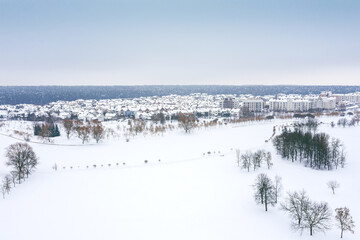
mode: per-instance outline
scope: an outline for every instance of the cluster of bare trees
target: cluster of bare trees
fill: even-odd
[[[319,202],[311,201],[304,190],[297,192],[288,192],[284,202],[280,203],[280,209],[285,212],[290,216],[292,229],[300,231],[308,230],[311,236],[316,232],[329,230],[332,225],[332,215],[331,210],[326,202]],[[258,204],[264,205],[266,211],[268,211],[268,206],[275,206],[277,203],[282,191],[282,178],[276,175],[274,181],[265,174],[261,173],[257,177],[253,186],[255,202]],[[341,239],[343,236],[343,232],[348,231],[354,233],[354,222],[347,207],[335,208],[335,218],[336,224],[341,231]],[[336,181],[330,181],[328,185],[333,190],[339,186]]]
[[[9,173],[11,174],[6,175],[2,182],[1,189],[4,199],[5,195],[9,193],[13,184],[14,188],[16,183],[20,184],[22,180],[29,177],[30,174],[35,170],[38,163],[38,159],[35,153],[30,145],[26,143],[16,143],[9,146],[6,150],[6,156],[7,160],[6,165],[10,166],[14,169]]]
[[[312,118],[309,118],[306,122],[296,123],[293,124],[295,129],[301,129],[302,131],[306,131],[315,133],[317,130],[320,124],[318,121]]]
[[[166,120],[166,119],[165,115],[161,112],[159,113],[154,114],[151,116],[151,120],[156,124],[160,122],[161,124],[165,124]]]
[[[128,123],[129,127],[129,131],[132,132],[133,132],[137,135],[139,133],[143,132],[145,129],[145,125],[146,125],[144,121],[140,119],[133,119],[131,122],[129,119]]]
[[[285,202],[281,204],[281,209],[289,214],[292,221],[291,225],[294,230],[298,230],[302,231],[307,228],[312,236],[316,231],[324,231],[330,229],[331,217],[331,211],[327,203],[323,202],[319,203],[311,201],[304,190],[300,192],[289,192]]]
[[[13,133],[18,136],[22,138],[26,141],[28,142],[29,140],[30,142],[31,136],[32,135],[26,132],[15,130],[14,129]]]
[[[253,186],[255,193],[254,195],[256,203],[264,205],[266,212],[268,209],[268,205],[274,206],[278,201],[278,199],[281,193],[282,189],[281,177],[277,176],[275,176],[275,178],[274,183],[266,174],[262,173],[257,176],[257,177]]]
[[[202,128],[202,127],[206,128],[211,127],[220,126],[224,124],[231,124],[242,123],[252,121],[257,121],[268,120],[264,117],[253,117],[237,119],[225,119],[221,122],[219,119],[215,119],[208,121],[199,121],[195,113],[184,113],[180,112],[172,117],[173,119],[178,121],[178,127],[182,129],[187,133],[190,133],[193,129],[198,128]],[[150,127],[147,127],[146,120],[136,119],[128,120],[128,124],[129,128],[127,130],[128,132],[124,135],[130,135],[135,134],[142,133],[146,134],[150,132],[151,134],[156,133],[162,133],[169,129],[173,129],[173,125],[169,124],[166,124],[165,117],[161,114],[154,114],[151,118],[152,122],[157,126],[150,125]],[[156,124],[160,122],[162,124],[159,126]]]
[[[264,150],[259,150],[255,152],[247,151],[243,154],[240,154],[240,150],[236,148],[236,158],[238,166],[242,168],[243,169],[247,169],[248,173],[252,167],[255,172],[256,169],[261,167],[262,163],[266,163],[268,169],[269,169],[273,166],[271,153]]]
[[[124,135],[128,141],[130,136],[134,136],[139,134],[140,133],[145,134],[143,135],[152,134],[150,135],[162,134],[166,132],[168,130],[173,130],[174,126],[170,124],[161,124],[161,125],[150,123],[149,125],[145,120],[137,119],[131,119],[133,120],[128,120],[128,122],[127,127],[123,127],[122,131],[124,131]],[[120,126],[119,128],[118,126],[118,130],[121,130]]]
[[[326,202],[322,202],[318,203],[310,200],[305,191],[304,190],[299,192],[288,192],[286,200],[284,203],[281,203],[281,210],[282,210],[288,213],[292,221],[291,226],[294,230],[302,231],[308,229],[311,236],[316,232],[329,230],[331,227],[332,219],[332,215],[331,210]],[[345,207],[341,208],[336,208],[335,211],[336,213],[335,218],[337,226],[341,229],[341,239],[343,236],[343,232],[346,231],[354,232],[353,230],[355,225],[349,212],[349,209]]]
[[[97,143],[99,143],[105,136],[105,129],[100,121],[96,120],[89,121],[86,123],[80,120],[64,119],[62,122],[67,138],[69,139],[72,133],[75,133],[79,139],[81,139],[83,144],[86,142],[88,142],[91,136],[94,138]]]
[[[353,117],[352,119],[348,120],[345,118],[339,119],[337,123],[338,126],[340,127],[340,126],[344,127],[348,126],[351,127],[357,125],[355,124],[359,125],[360,117],[358,116]],[[332,121],[332,125],[330,126],[334,127],[335,125]]]

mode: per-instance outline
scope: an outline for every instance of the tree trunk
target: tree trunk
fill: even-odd
[[[265,190],[265,192],[264,195],[265,193],[264,199],[265,207],[265,211],[267,211],[267,195]]]
[[[343,229],[341,229],[341,238],[343,238]]]
[[[312,226],[310,226],[310,236],[312,236],[313,232]]]

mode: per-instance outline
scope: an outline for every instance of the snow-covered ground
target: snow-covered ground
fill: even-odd
[[[325,233],[317,233],[312,237],[308,236],[308,231],[301,234],[290,229],[290,218],[279,209],[278,205],[265,212],[263,206],[254,204],[252,185],[257,174],[264,172],[273,178],[276,174],[282,177],[284,188],[282,200],[286,192],[305,189],[312,200],[328,202],[333,211],[337,207],[348,206],[356,224],[355,234],[345,233],[344,239],[360,239],[360,174],[360,137],[360,127],[332,128],[327,124],[337,118],[320,118],[325,123],[318,129],[341,139],[346,146],[348,163],[345,168],[332,171],[320,171],[306,168],[299,164],[293,164],[277,156],[271,142],[265,142],[272,134],[273,126],[293,121],[289,120],[219,127],[199,130],[187,135],[178,129],[160,136],[137,136],[127,143],[123,138],[106,140],[102,143],[76,146],[47,145],[30,143],[41,160],[38,169],[23,183],[15,187],[5,199],[0,199],[0,239],[30,239],[39,240],[57,239],[61,240],[84,239],[90,240],[97,239],[154,239],[158,240],[181,239],[231,240],[240,239],[340,239],[340,231],[335,227]],[[254,172],[248,172],[237,167],[235,153],[236,147],[242,151],[264,149],[272,152],[274,166],[270,171],[264,167]],[[5,148],[18,140],[0,135],[0,178],[10,171],[5,165]],[[340,187],[334,196],[326,184],[330,179],[340,182]],[[59,169],[55,172],[52,167],[56,163]],[[58,142],[67,143],[63,136]]]

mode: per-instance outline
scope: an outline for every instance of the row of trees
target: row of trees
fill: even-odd
[[[299,128],[292,131],[285,128],[282,133],[274,138],[273,143],[279,155],[286,159],[290,160],[293,162],[298,161],[303,162],[304,160],[305,165],[315,169],[326,169],[330,170],[334,168],[338,168],[339,166],[344,167],[346,159],[346,155],[342,144],[339,139],[334,138],[330,140],[329,134],[321,133],[313,133],[309,131],[305,132]]]
[[[349,127],[357,125],[355,124],[359,125],[360,118],[357,115],[355,118],[354,116],[351,120],[345,119],[347,118],[342,118],[338,120],[337,125],[337,126],[341,127],[340,126],[344,127],[349,126]],[[333,122],[331,122],[331,127],[335,127],[335,123]]]
[[[306,122],[302,122],[296,123],[293,124],[295,129],[298,129],[304,131],[316,133],[317,130],[320,124],[318,121],[312,118],[309,118]]]
[[[331,229],[332,216],[330,208],[326,202],[317,202],[311,201],[304,190],[299,192],[288,192],[285,202],[280,203],[280,209],[286,212],[290,216],[291,222],[291,227],[295,230],[301,231],[308,229],[311,236],[316,232]],[[276,176],[273,182],[266,174],[262,173],[257,176],[257,177],[253,186],[254,192],[255,203],[264,205],[266,212],[268,209],[268,205],[275,206],[281,193],[282,189],[281,177]],[[336,214],[335,218],[337,225],[341,231],[341,238],[343,237],[343,233],[346,231],[354,232],[353,230],[355,226],[348,208],[343,207],[335,209]]]
[[[5,198],[5,194],[9,194],[13,184],[14,188],[16,183],[20,184],[22,180],[29,177],[30,174],[35,170],[38,163],[38,158],[30,145],[26,143],[16,143],[9,146],[6,150],[6,156],[7,160],[6,165],[11,166],[12,170],[9,174],[5,176],[2,182],[1,189],[4,198]]]
[[[242,168],[243,169],[247,169],[248,173],[252,167],[254,171],[258,168],[260,168],[263,163],[266,163],[268,169],[269,169],[273,166],[271,153],[264,150],[259,150],[255,152],[248,151],[243,154],[241,154],[240,149],[236,149],[236,158],[238,166]]]
[[[69,139],[71,134],[74,133],[78,136],[77,137],[81,139],[83,144],[89,140],[91,136],[94,138],[97,143],[105,137],[105,129],[100,121],[96,120],[93,120],[86,123],[80,120],[64,119],[62,122],[67,138]]]

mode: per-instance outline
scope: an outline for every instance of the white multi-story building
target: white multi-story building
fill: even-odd
[[[274,111],[280,111],[299,112],[303,112],[308,111],[312,109],[316,109],[327,110],[335,109],[336,105],[336,99],[333,97],[315,97],[295,98],[291,98],[293,97],[288,98],[282,97],[282,99],[272,99],[268,102],[269,104],[269,110]]]
[[[336,97],[336,103],[345,102],[347,102],[355,104],[359,104],[360,102],[360,92],[354,92],[356,93],[340,94],[333,94],[334,97]]]
[[[271,99],[271,101],[270,99],[268,103],[269,105],[269,110],[274,111],[282,111],[280,112],[285,111],[283,112],[288,111],[288,100],[284,99]]]
[[[226,98],[225,98],[221,101],[220,102],[220,108],[230,108],[228,109],[238,108],[239,104],[238,103],[234,98],[228,97]]]
[[[334,97],[308,97],[310,98],[306,98],[311,102],[311,104],[310,108],[313,109],[330,110],[335,109],[336,107],[336,98]]]
[[[253,99],[247,99],[243,101],[243,107],[247,108],[250,112],[261,112],[263,110],[264,106],[264,101],[261,99],[257,99],[251,98]]]
[[[310,101],[301,99],[294,99],[296,100],[290,99],[288,102],[288,111],[301,112],[308,111],[310,108]]]
[[[273,99],[269,101],[269,109],[272,111],[287,111],[291,112],[294,111],[301,111],[299,112],[308,111],[310,108],[310,101],[302,99],[296,99],[290,98],[288,99]]]

